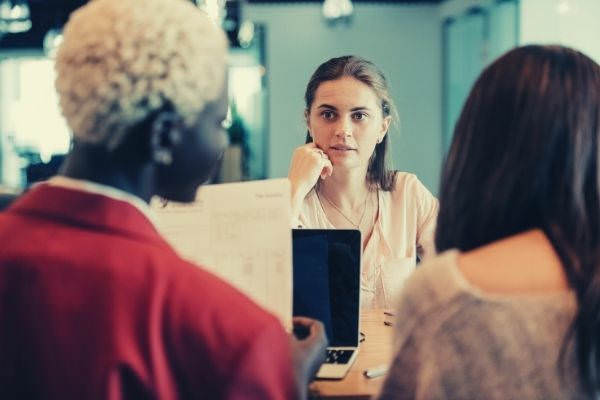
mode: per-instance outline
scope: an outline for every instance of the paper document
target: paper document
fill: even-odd
[[[292,306],[292,257],[290,219],[291,214],[290,185],[288,179],[272,179],[259,181],[201,186],[195,202],[191,204],[184,204],[169,202],[164,206],[160,200],[153,200],[152,206],[156,214],[158,229],[182,257],[200,265],[235,286],[259,304],[280,318],[284,327],[291,328]]]

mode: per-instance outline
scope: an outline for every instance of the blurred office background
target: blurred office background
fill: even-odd
[[[206,8],[227,31],[230,41],[229,73],[232,123],[229,129],[231,144],[217,180],[221,182],[286,176],[290,157],[294,148],[304,142],[303,96],[306,83],[316,67],[330,57],[355,53],[375,62],[386,74],[400,114],[400,124],[391,133],[394,168],[416,173],[432,192],[437,193],[440,166],[451,139],[453,126],[474,80],[484,67],[502,53],[519,44],[534,43],[558,43],[576,47],[600,62],[600,23],[600,0],[466,0],[426,1],[390,0],[386,1],[332,0],[317,1],[227,0],[197,0],[198,6]],[[83,0],[0,0],[0,190],[17,191],[54,173],[69,148],[70,134],[60,113],[54,87],[53,54],[61,39],[61,29],[71,11],[87,2]]]

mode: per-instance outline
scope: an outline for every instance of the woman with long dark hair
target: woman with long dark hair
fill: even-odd
[[[309,228],[357,229],[361,231],[363,243],[361,290],[361,304],[363,308],[392,308],[407,276],[415,269],[416,260],[434,252],[433,239],[438,202],[413,174],[390,170],[387,161],[390,142],[388,132],[397,115],[384,74],[372,63],[357,56],[345,56],[331,59],[320,65],[309,80],[305,95],[305,118],[308,131],[305,145],[298,147],[293,154],[289,174],[292,190],[292,202],[294,225]]]
[[[598,159],[600,152],[600,67],[588,57],[574,50],[557,46],[526,46],[508,52],[485,70],[474,85],[455,128],[453,141],[442,175],[440,210],[435,243],[441,254],[424,265],[408,282],[401,302],[397,340],[397,354],[380,398],[405,398],[566,399],[598,396],[600,333],[600,173]]]

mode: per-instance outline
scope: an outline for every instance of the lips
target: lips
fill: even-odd
[[[330,146],[330,150],[331,149],[339,151],[351,151],[356,150],[355,148],[345,145],[343,145],[339,144],[341,145],[336,145]]]

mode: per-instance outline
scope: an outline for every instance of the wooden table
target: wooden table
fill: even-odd
[[[368,399],[377,394],[386,376],[370,379],[363,375],[363,370],[390,363],[393,355],[393,328],[385,325],[384,321],[392,320],[393,317],[385,316],[383,310],[370,310],[361,314],[361,331],[367,336],[360,346],[358,357],[348,373],[343,380],[316,380],[310,386],[310,397],[318,399]]]

